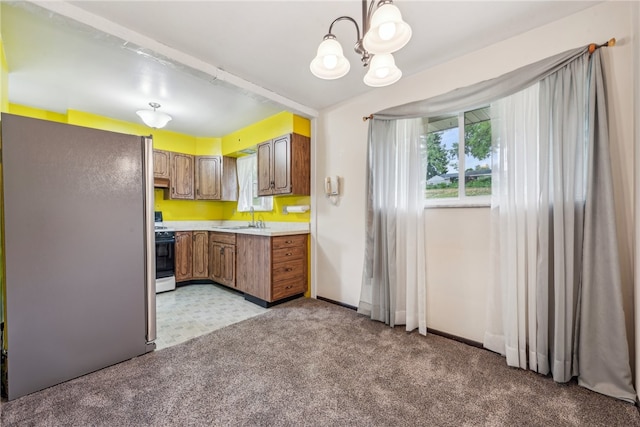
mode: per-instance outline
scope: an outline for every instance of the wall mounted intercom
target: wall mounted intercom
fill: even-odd
[[[341,191],[340,184],[340,176],[327,176],[325,179],[325,195],[333,205],[338,205]]]
[[[327,197],[330,196],[337,196],[340,194],[339,183],[339,177],[337,176],[327,176],[325,179],[325,194]]]

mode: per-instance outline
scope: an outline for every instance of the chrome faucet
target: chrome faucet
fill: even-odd
[[[248,226],[254,228],[257,226],[255,222],[255,214],[253,206],[250,207],[251,217],[252,217],[251,221]]]
[[[251,221],[248,225],[249,228],[255,228],[262,229],[266,228],[266,225],[263,219],[259,219],[256,223],[255,218],[255,214],[254,207],[250,207],[251,217]]]

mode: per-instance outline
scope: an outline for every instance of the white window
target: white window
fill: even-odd
[[[425,206],[484,206],[490,204],[491,186],[491,124],[488,106],[478,109],[457,114],[430,118],[424,120],[425,133],[422,137],[427,150]]]

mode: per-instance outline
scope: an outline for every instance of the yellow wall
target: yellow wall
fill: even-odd
[[[311,125],[309,120],[295,115],[289,112],[281,112],[264,120],[250,125],[228,135],[222,137],[222,155],[238,155],[238,150],[249,149],[255,149],[256,145],[260,143],[288,133],[297,133],[304,136],[310,136]],[[274,196],[274,210],[270,212],[258,212],[256,217],[265,221],[300,222],[310,222],[310,212],[291,214],[283,214],[283,207],[293,205],[310,205],[310,196]],[[247,212],[236,212],[236,202],[226,202],[224,206],[223,219],[228,220],[250,220],[251,214]]]
[[[241,149],[254,148],[258,144],[267,140],[293,132],[310,137],[310,120],[295,115],[289,112],[282,112],[263,120],[253,124],[227,135],[222,137],[222,154],[225,155],[233,154]]]
[[[12,114],[34,118],[51,121],[62,123],[67,123],[68,119],[66,114],[57,113],[39,109],[15,104],[8,104],[8,111]]]
[[[0,26],[0,112],[8,112],[9,107],[8,94],[8,67],[5,55],[2,38],[1,29],[1,23]],[[0,7],[0,23],[1,21],[1,9]]]
[[[142,124],[127,122],[76,110],[68,110],[66,114],[57,113],[15,104],[8,104],[9,113],[30,117],[104,130],[137,135],[152,135],[154,148],[196,155],[209,155],[232,154],[246,148],[255,148],[256,144],[281,135],[294,132],[306,136],[310,136],[310,121],[288,112],[279,113],[269,118],[246,127],[221,138],[215,137],[208,138],[192,136],[166,130],[152,129]],[[163,190],[156,189],[154,193],[155,197],[155,210],[162,211],[164,220],[250,220],[250,213],[236,212],[237,202],[225,202],[182,200],[170,200],[164,198]],[[310,205],[310,196],[275,196],[274,201],[274,210],[270,212],[260,212],[256,218],[266,221],[299,222],[310,222],[310,212],[295,214],[283,214],[284,207],[291,205]]]

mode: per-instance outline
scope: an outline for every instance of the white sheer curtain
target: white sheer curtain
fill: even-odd
[[[236,162],[239,189],[238,202],[238,206],[237,210],[240,212],[248,212],[253,204],[253,193],[252,189],[253,185],[253,167],[256,162],[255,155],[251,156],[239,157]]]
[[[502,333],[488,333],[484,346],[506,354],[507,364],[546,374],[552,371],[555,381],[565,382],[578,373],[576,359],[577,312],[586,190],[586,158],[587,142],[583,118],[586,112],[585,95],[586,62],[578,62],[564,70],[570,74],[565,80],[548,78],[530,88],[492,104],[493,128],[496,149],[494,155],[493,176],[492,215],[497,216],[494,222],[492,247],[495,264],[494,281],[499,290],[490,303],[503,302],[502,310],[489,310],[491,330],[500,330],[497,320],[505,322]],[[571,94],[556,109],[549,104],[557,101],[554,93],[571,87]]]
[[[237,212],[249,212],[252,208],[256,211],[269,211],[273,210],[273,196],[267,196],[257,197],[257,154],[251,154],[237,159],[237,171],[239,191]]]
[[[373,119],[370,124],[369,134],[367,178],[367,213],[365,255],[362,290],[358,311],[376,320],[382,321],[392,326],[405,324],[408,331],[418,328],[421,334],[426,334],[426,300],[425,245],[423,205],[425,182],[425,146],[421,143],[422,119],[398,120],[379,120]]]

